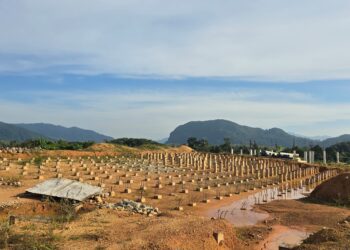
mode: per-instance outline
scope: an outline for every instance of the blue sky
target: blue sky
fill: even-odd
[[[85,0],[63,1],[39,0],[0,0],[0,117],[3,122],[44,122],[92,129],[117,137],[127,136],[159,139],[167,136],[178,125],[193,120],[203,120],[221,118],[247,125],[265,128],[280,127],[288,131],[310,136],[321,135],[338,135],[350,132],[350,51],[347,46],[350,42],[350,2],[341,0],[287,1],[273,0],[245,1],[241,0],[231,1],[188,0],[182,1],[146,0],[105,0],[101,1]]]

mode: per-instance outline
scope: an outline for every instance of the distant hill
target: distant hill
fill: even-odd
[[[0,123],[0,141],[23,141],[33,139],[38,139],[43,138],[48,139],[48,138],[40,134],[14,125],[1,122]]]
[[[33,124],[14,124],[18,127],[44,136],[56,140],[75,141],[80,142],[87,141],[102,142],[106,140],[111,140],[114,138],[104,135],[100,134],[94,131],[90,130],[83,129],[76,127],[67,128],[62,126],[43,123],[35,123]]]
[[[318,136],[306,137],[310,139],[323,141],[327,139],[331,138],[331,136],[324,135],[322,136]]]
[[[300,146],[308,146],[316,144],[320,142],[305,138],[293,136],[278,128],[274,128],[266,130],[260,128],[256,128],[245,126],[243,126],[233,122],[225,120],[211,120],[209,121],[193,121],[185,124],[178,127],[171,133],[167,143],[172,144],[182,144],[186,143],[189,137],[195,137],[201,139],[206,139],[210,144],[219,145],[223,143],[224,138],[229,138],[233,144],[249,145],[250,141],[255,142],[259,145],[273,146],[278,145],[290,147],[294,144]]]
[[[168,141],[168,137],[166,138],[165,138],[155,141],[162,144],[164,144]]]
[[[327,139],[332,137],[330,136],[325,135],[319,136],[306,136],[299,134],[291,132],[287,132],[288,134],[299,137],[313,140],[320,141],[326,140]]]
[[[338,137],[331,138],[325,139],[327,140],[322,141],[321,146],[325,147],[329,147],[333,145],[345,142],[350,142],[350,134],[344,134],[346,135],[342,135]]]
[[[253,144],[254,140],[258,145],[271,146],[280,145],[278,146],[292,147],[294,144],[299,147],[320,145],[319,146],[326,148],[338,143],[346,142],[350,142],[350,135],[343,135],[338,137],[330,138],[323,140],[318,140],[290,134],[279,128],[275,128],[264,130],[264,129],[245,126],[226,120],[218,119],[219,120],[199,121],[192,121],[178,127],[171,133],[167,142],[169,144],[186,144],[189,137],[195,137],[199,139],[206,139],[210,144],[217,145],[223,144],[224,138],[229,138],[233,144],[244,145],[249,145],[250,140]]]

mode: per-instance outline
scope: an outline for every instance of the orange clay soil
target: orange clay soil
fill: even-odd
[[[350,215],[349,210],[345,209],[291,200],[276,201],[266,204],[257,206],[256,210],[261,210],[269,213],[270,217],[267,223],[256,225],[263,228],[263,233],[257,232],[259,237],[255,237],[254,227],[247,228],[253,232],[246,235],[253,235],[254,241],[249,238],[238,237],[240,229],[236,228],[225,220],[212,220],[203,216],[207,210],[221,207],[243,198],[256,191],[239,194],[229,198],[225,197],[222,201],[214,200],[216,190],[204,191],[212,203],[206,204],[200,202],[203,198],[203,193],[193,191],[197,186],[187,183],[186,187],[191,189],[189,195],[180,194],[181,185],[176,185],[176,190],[167,184],[166,173],[161,174],[164,179],[164,187],[160,191],[163,195],[163,200],[157,200],[150,198],[154,192],[156,174],[152,173],[149,177],[153,180],[146,186],[150,187],[145,194],[147,198],[146,203],[155,207],[159,207],[164,214],[158,217],[152,217],[107,209],[98,209],[82,213],[73,221],[59,226],[55,225],[54,233],[59,239],[57,243],[60,249],[190,249],[256,249],[277,233],[279,229],[278,225],[301,228],[310,232],[323,227],[332,227],[339,221]],[[39,201],[20,198],[21,204],[8,209],[0,210],[0,218],[5,219],[10,215],[34,217],[38,215],[43,216],[53,216],[54,208]],[[26,176],[21,179],[23,186],[19,188],[0,186],[0,201],[17,200],[16,195],[23,193],[28,188],[41,181],[30,176]],[[38,229],[38,233],[47,231],[52,224],[34,221],[20,221],[14,227],[14,231],[27,234],[37,233],[31,229],[34,225]],[[105,180],[107,191],[111,186],[116,193],[116,197],[107,199],[108,202],[117,202],[124,198],[133,199],[139,198],[139,193],[135,191],[130,194],[122,193],[125,187],[113,185],[111,181]],[[224,233],[224,242],[219,246],[212,235],[216,230]],[[181,205],[185,208],[183,212],[174,211],[180,197],[184,198]],[[70,151],[49,151],[54,156],[63,155]],[[197,207],[191,207],[187,204],[189,200],[197,201]],[[70,168],[62,164],[62,171],[67,174]],[[130,185],[134,191],[139,187],[139,182]],[[2,174],[11,175],[19,174],[11,171],[8,173],[4,170]],[[134,176],[135,180],[143,180],[143,176]],[[170,192],[176,192],[176,197],[168,196]],[[177,183],[182,179],[174,177]],[[47,155],[48,151],[44,151],[40,154]],[[267,234],[272,226],[272,234]],[[81,151],[71,151],[77,154]],[[85,152],[94,154],[98,152]],[[123,176],[123,172],[117,174]],[[90,181],[97,185],[96,181]],[[21,157],[17,155],[13,158]],[[129,178],[124,177],[124,181]]]
[[[344,204],[350,204],[350,173],[343,173],[326,181],[320,185],[316,187],[314,191],[312,192],[310,197],[321,202],[337,203]]]
[[[13,232],[21,234],[39,235],[46,231],[50,228],[54,227],[54,235],[60,240],[56,243],[60,249],[168,249],[245,249],[239,240],[237,240],[235,231],[231,224],[223,220],[211,220],[208,218],[194,216],[189,213],[183,212],[169,211],[157,217],[151,217],[120,211],[105,209],[96,209],[91,211],[80,213],[74,221],[64,224],[53,224],[27,220],[21,220],[12,227]],[[7,209],[3,210],[0,214],[14,214],[20,217],[30,217],[35,215],[35,217],[48,218],[54,214],[55,205],[44,203],[29,203],[27,204],[18,206],[10,211]],[[224,241],[218,244],[213,236],[213,232],[222,232],[224,236]],[[31,230],[36,227],[36,231]]]
[[[147,150],[119,145],[115,145],[106,143],[99,143],[94,145],[84,150],[42,150],[30,153],[19,153],[15,154],[11,153],[0,153],[0,158],[16,159],[19,158],[24,159],[28,159],[34,157],[82,157],[111,156],[115,156],[123,154],[139,154],[142,152],[153,152],[160,151],[158,152],[181,153],[188,153],[194,151],[189,147],[184,145],[177,147],[166,147],[153,150]]]

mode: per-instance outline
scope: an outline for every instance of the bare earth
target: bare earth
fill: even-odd
[[[251,191],[227,197],[220,201],[215,199],[215,190],[207,191],[206,195],[211,197],[211,202],[207,204],[201,202],[203,198],[203,193],[192,193],[189,198],[179,193],[181,188],[175,189],[166,185],[162,191],[164,196],[173,192],[178,194],[174,197],[168,196],[161,200],[147,198],[146,203],[160,209],[163,213],[159,216],[147,216],[109,209],[93,209],[88,203],[79,213],[77,218],[73,221],[57,225],[31,219],[38,215],[44,218],[55,214],[55,206],[36,200],[25,198],[16,198],[28,188],[42,181],[26,177],[21,179],[23,185],[19,187],[0,186],[0,204],[9,201],[15,201],[19,203],[11,208],[0,209],[0,220],[7,220],[9,215],[15,215],[21,218],[28,218],[18,222],[12,229],[14,233],[20,234],[39,235],[51,230],[58,239],[55,244],[60,249],[260,249],[274,249],[280,235],[294,229],[308,233],[316,232],[324,227],[336,227],[339,222],[350,215],[350,210],[347,209],[292,200],[275,201],[267,204],[259,205],[254,209],[269,213],[269,219],[254,226],[245,228],[237,228],[224,219],[212,219],[204,215],[208,210],[222,207],[257,191]],[[129,148],[111,148],[107,144],[93,147],[93,151],[78,152],[74,151],[59,151],[41,152],[39,156],[52,157],[63,156],[68,157],[89,156],[93,157],[106,155],[113,156],[134,150]],[[139,195],[135,192],[128,194],[123,193],[124,186],[112,188],[116,193],[115,197],[106,199],[110,202],[116,202],[124,198],[135,200]],[[222,232],[224,236],[224,241],[218,244],[213,236],[213,232]],[[1,157],[30,159],[33,155],[4,155]],[[0,177],[18,175],[18,172],[6,172],[0,171]],[[189,148],[182,147],[178,149],[169,149],[178,152],[190,152]],[[184,211],[174,211],[180,201],[180,196]],[[198,204],[194,207],[188,206],[189,202],[195,200]],[[155,191],[151,187],[147,194],[150,198]],[[153,181],[148,186],[153,187],[157,182]],[[131,184],[132,189],[137,189],[136,184]],[[155,179],[156,175],[150,175],[151,180]]]

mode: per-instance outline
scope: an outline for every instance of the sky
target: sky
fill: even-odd
[[[91,129],[115,137],[141,137],[153,139],[165,138],[177,126],[193,120],[226,119],[242,124],[266,129],[276,127],[298,134],[308,136],[328,135],[333,136],[350,133],[350,1],[344,0],[230,0],[127,0],[0,0],[0,120],[9,123],[22,123],[43,122]]]

